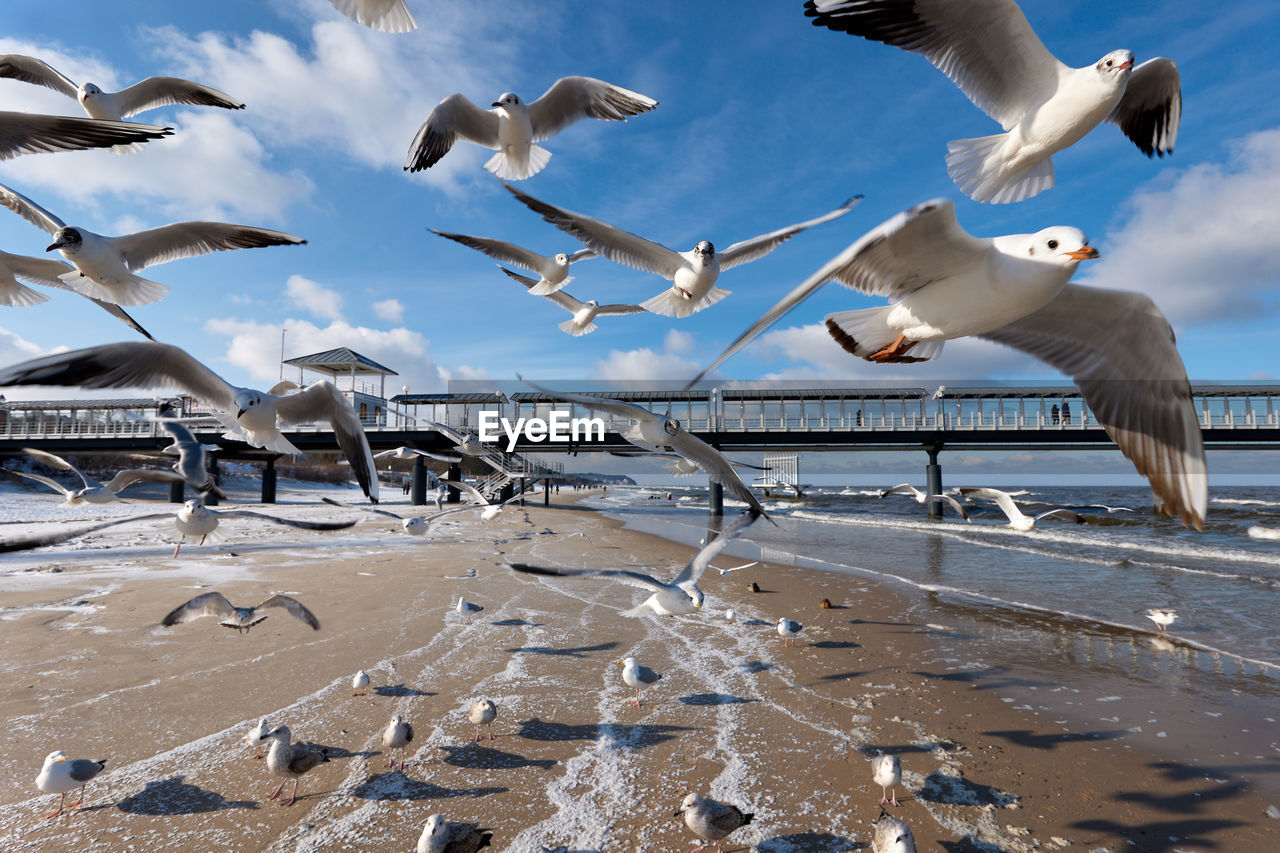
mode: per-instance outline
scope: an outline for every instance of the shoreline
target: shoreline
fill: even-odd
[[[581,494],[554,496],[552,510],[531,495],[528,527],[515,506],[488,527],[469,521],[423,544],[372,521],[331,545],[318,537],[274,550],[208,548],[173,562],[156,552],[137,555],[138,578],[106,582],[97,610],[58,617],[39,610],[0,621],[11,678],[53,670],[0,705],[20,744],[4,760],[0,788],[0,838],[8,850],[110,850],[164,838],[175,849],[206,849],[212,838],[235,850],[411,848],[427,814],[481,822],[495,830],[494,849],[668,849],[691,842],[670,814],[689,789],[739,803],[758,817],[730,840],[767,851],[855,849],[868,841],[880,791],[870,782],[869,752],[901,754],[910,800],[894,813],[910,822],[922,850],[1059,850],[1055,837],[1087,850],[1193,850],[1209,845],[1263,850],[1276,842],[1266,799],[1231,779],[1212,783],[1192,767],[1171,765],[1117,737],[1094,737],[1004,700],[991,673],[971,678],[964,631],[915,616],[912,598],[868,580],[782,564],[703,578],[709,608],[697,619],[628,619],[617,614],[644,597],[628,587],[592,579],[536,580],[500,568],[508,560],[575,565],[646,565],[662,578],[692,551],[575,503]],[[313,633],[281,612],[247,637],[227,636],[209,619],[167,630],[137,627],[137,612],[155,618],[229,563],[246,563],[218,583],[236,603],[265,588],[294,593],[316,611],[325,629]],[[335,759],[303,779],[301,802],[287,810],[265,801],[266,768],[240,755],[242,725],[263,713],[291,724],[298,736],[336,747]],[[85,814],[40,822],[51,798],[36,795],[31,781],[45,752],[56,747],[83,758],[106,747],[117,759],[89,790]],[[407,774],[382,771],[378,732],[395,710],[406,713],[419,731]],[[630,708],[614,662],[631,650],[664,675],[641,709]],[[482,692],[499,702],[498,742],[469,746],[465,709]],[[92,558],[77,557],[57,579],[58,599],[69,602],[93,586]],[[782,649],[770,622],[785,614],[806,624],[799,649]],[[470,626],[452,618],[447,606],[459,592],[487,607]],[[367,698],[348,697],[350,673],[369,666],[377,690]],[[725,625],[719,615],[727,605],[761,624]],[[78,654],[90,634],[100,638],[93,665]],[[543,531],[571,528],[590,535],[592,543]],[[166,717],[154,719],[120,709],[147,707]],[[744,591],[754,578],[767,592]],[[823,595],[838,607],[818,610]]]

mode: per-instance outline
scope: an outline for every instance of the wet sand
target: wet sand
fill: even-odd
[[[693,552],[583,509],[529,505],[486,525],[471,519],[425,540],[405,536],[383,518],[334,536],[290,532],[277,544],[252,544],[253,526],[221,545],[185,549],[175,561],[168,532],[113,534],[74,550],[15,555],[6,561],[0,647],[6,670],[0,712],[10,734],[0,765],[0,850],[412,850],[426,818],[436,812],[492,828],[494,850],[650,851],[688,849],[695,840],[672,814],[690,790],[737,804],[756,818],[730,838],[732,850],[823,851],[868,849],[881,793],[871,780],[869,757],[883,751],[900,755],[905,777],[895,814],[912,825],[920,850],[1262,851],[1280,848],[1268,801],[1229,774],[1209,774],[1134,747],[1120,731],[1070,725],[1001,695],[998,660],[977,669],[963,652],[966,636],[953,625],[913,621],[908,598],[860,579],[771,564],[702,579],[708,607],[699,617],[631,619],[619,614],[645,597],[641,590],[594,579],[540,579],[512,574],[503,562],[646,567],[658,576],[672,576]],[[330,760],[302,778],[298,803],[284,808],[265,797],[279,783],[245,746],[242,734],[263,715],[330,750]],[[157,622],[168,610],[200,591],[217,588],[237,603],[255,603],[273,592],[293,593],[321,618],[318,633],[278,610],[245,637],[206,619],[164,630]],[[78,812],[43,820],[58,798],[36,792],[33,781],[46,752],[110,761]],[[388,770],[379,733],[397,712],[416,727],[406,771]],[[635,709],[615,661],[631,654],[664,675]],[[473,744],[466,711],[480,697],[497,702],[496,739]],[[784,648],[772,625],[781,614],[805,623],[798,647]],[[459,594],[487,608],[468,624],[449,608]],[[353,697],[349,678],[361,667],[373,676],[369,695]]]

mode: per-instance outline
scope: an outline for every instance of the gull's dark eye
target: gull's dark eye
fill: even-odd
[[[1049,240],[1047,245],[1049,249],[1053,250],[1057,248],[1059,244],[1057,240]]]
[[[1110,59],[1105,63],[1107,67],[1112,67],[1113,63]]]

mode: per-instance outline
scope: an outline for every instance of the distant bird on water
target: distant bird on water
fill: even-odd
[[[717,851],[723,851],[722,840],[737,829],[752,822],[754,813],[744,813],[739,807],[718,802],[695,793],[689,793],[675,814],[676,818],[683,815],[686,827],[699,838],[708,842],[715,841]],[[700,850],[711,845],[705,844],[693,849]]]
[[[534,143],[548,139],[576,121],[587,118],[624,121],[656,107],[659,102],[639,93],[591,77],[571,76],[559,79],[539,98],[528,105],[515,93],[505,92],[487,109],[480,108],[460,93],[448,96],[432,111],[412,142],[404,166],[405,170],[414,172],[431,167],[445,156],[458,138],[498,151],[484,164],[487,170],[505,180],[522,180],[544,169],[551,156],[550,152]]]
[[[1182,104],[1179,74],[1175,62],[1157,57],[1136,66],[1133,52],[1115,49],[1084,68],[1069,68],[1046,49],[1014,0],[970,0],[960,3],[931,0],[806,0],[805,13],[813,23],[922,54],[952,80],[972,102],[1003,126],[1004,134],[949,142],[946,162],[950,176],[965,194],[980,202],[1007,203],[1027,199],[1055,185],[1051,155],[1072,145],[1103,121],[1115,124],[1148,156],[1172,153],[1177,136]]]
[[[224,595],[215,591],[194,597],[165,616],[161,623],[166,628],[210,615],[221,617],[220,625],[235,629],[240,633],[246,633],[253,627],[266,619],[266,614],[259,615],[257,611],[269,607],[283,607],[294,617],[310,626],[314,630],[320,630],[320,624],[312,612],[291,596],[276,594],[251,607],[233,606]]]
[[[79,787],[80,795],[76,802],[66,808],[77,809],[83,804],[84,789],[87,783],[105,769],[106,760],[68,759],[63,751],[59,750],[48,754],[36,779],[36,785],[44,793],[58,793],[60,797],[58,809],[44,816],[48,818],[62,814],[64,809],[65,793]]]
[[[1010,528],[1016,531],[1027,532],[1033,530],[1039,521],[1049,518],[1076,523],[1084,523],[1084,517],[1070,510],[1060,508],[1040,513],[1034,516],[1028,516],[1023,513],[1009,494],[1000,490],[989,488],[961,487],[958,491],[962,496],[984,499],[994,501],[1008,518]]]
[[[1155,623],[1159,632],[1164,633],[1178,617],[1176,610],[1171,608],[1151,608],[1141,612],[1142,614]]]
[[[882,490],[877,497],[883,498],[892,494],[902,493],[909,494],[920,504],[924,504],[931,499],[938,499],[946,502],[966,521],[970,521],[968,514],[964,508],[954,497],[945,494],[933,495],[926,494],[909,483],[904,483]]]

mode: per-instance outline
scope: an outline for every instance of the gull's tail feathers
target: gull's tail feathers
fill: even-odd
[[[588,334],[596,330],[597,324],[593,321],[583,326],[577,326],[573,319],[560,322],[558,326],[563,332],[576,337]]]
[[[825,322],[829,333],[841,347],[854,356],[870,361],[873,354],[895,343],[900,333],[886,324],[886,319],[893,306],[884,306],[875,308],[837,312],[827,316]],[[902,355],[882,360],[889,363],[911,363],[929,360],[938,356],[942,350],[945,341],[919,342]]]
[[[134,275],[128,281],[109,287],[97,283],[77,270],[71,270],[57,277],[74,290],[88,297],[121,306],[133,306],[151,304],[164,298],[171,291],[169,286]]]
[[[1052,158],[1046,157],[1025,168],[1015,171],[1008,171],[1001,153],[1009,134],[998,134],[993,136],[949,141],[946,161],[949,175],[960,189],[968,196],[979,202],[999,204],[1019,202],[1035,196],[1055,185]]]
[[[573,280],[573,276],[567,276],[558,283],[552,283],[542,278],[538,283],[529,288],[529,294],[537,296],[545,296],[560,291]]]
[[[484,168],[499,178],[509,181],[526,179],[539,172],[546,166],[551,157],[551,153],[540,146],[531,144],[527,153],[527,157],[520,160],[510,157],[504,150],[500,150],[496,153],[484,164]]]
[[[673,288],[669,288],[656,296],[641,303],[641,307],[652,313],[679,318],[687,317],[716,303],[732,293],[728,290],[713,286],[705,296],[698,300],[693,300],[684,296]]]

